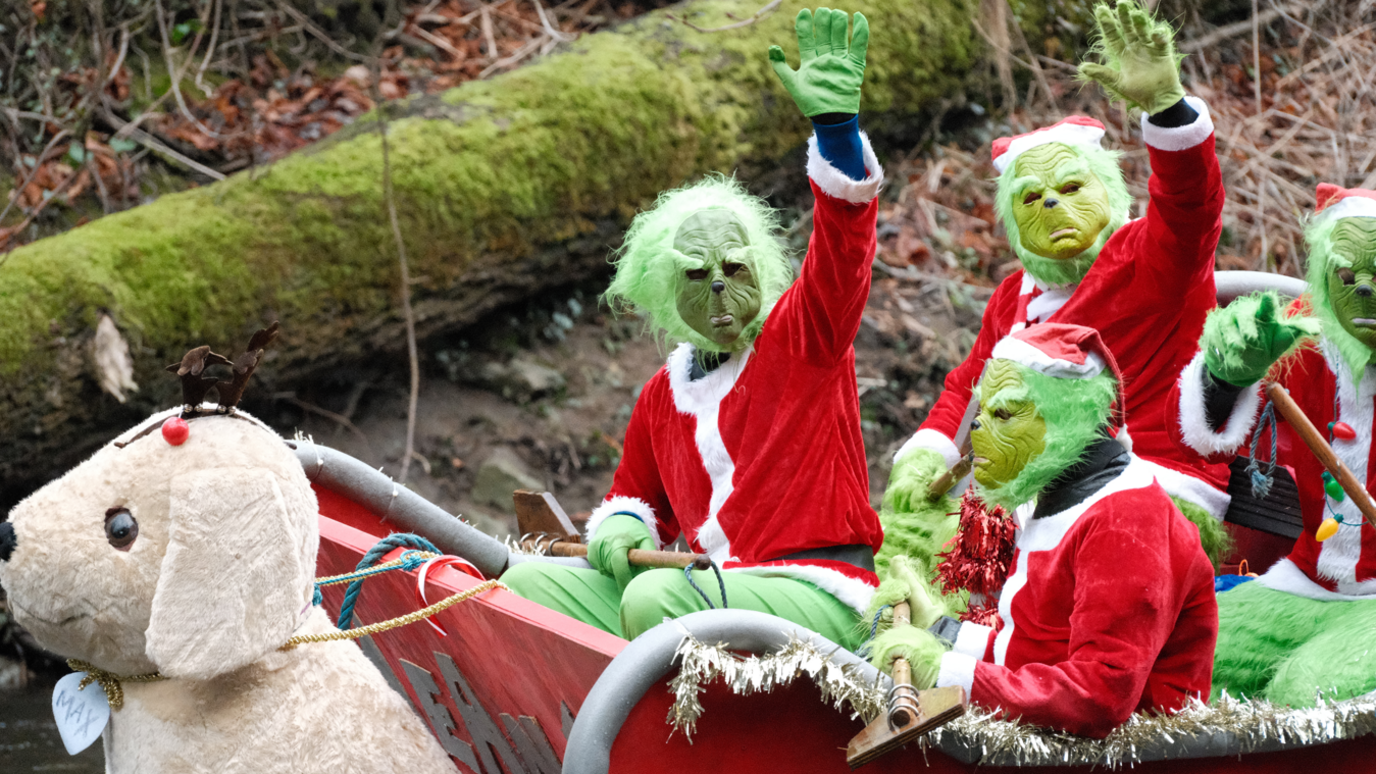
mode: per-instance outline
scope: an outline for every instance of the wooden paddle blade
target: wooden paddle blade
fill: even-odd
[[[557,501],[551,493],[517,490],[512,495],[518,521],[518,530],[521,535],[547,535],[562,541],[577,543],[581,542],[581,536]]]
[[[964,689],[958,686],[919,691],[920,714],[916,721],[903,728],[894,729],[890,724],[887,712],[868,725],[848,743],[846,760],[851,769],[855,769],[915,740],[919,736],[963,715],[969,705]]]

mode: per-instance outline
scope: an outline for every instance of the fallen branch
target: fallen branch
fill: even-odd
[[[116,128],[116,136],[127,137],[165,158],[198,173],[217,181],[226,179],[226,175],[191,159],[160,142],[148,133],[123,120],[107,109],[102,108],[100,114],[102,119]]]

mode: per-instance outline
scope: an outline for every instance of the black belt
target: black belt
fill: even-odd
[[[778,557],[769,561],[782,561],[801,560],[805,559],[835,561],[846,563],[869,572],[875,572],[873,549],[866,545],[839,545],[805,550]]]

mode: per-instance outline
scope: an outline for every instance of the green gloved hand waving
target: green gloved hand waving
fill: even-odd
[[[1319,321],[1309,317],[1285,317],[1280,313],[1281,301],[1273,291],[1239,298],[1227,307],[1216,309],[1208,315],[1200,343],[1207,369],[1215,377],[1230,384],[1242,387],[1253,384],[1264,377],[1272,365],[1299,342],[1319,333]]]
[[[815,13],[805,9],[800,11],[795,22],[801,64],[796,71],[789,67],[782,49],[778,46],[770,46],[769,58],[776,73],[804,115],[811,117],[829,113],[855,114],[859,112],[860,96],[869,37],[868,22],[861,13],[854,14],[854,29],[848,37],[848,16],[844,11],[818,8]]]
[[[614,578],[623,592],[632,579],[647,568],[630,566],[627,552],[632,549],[654,550],[656,546],[647,526],[635,516],[616,514],[607,518],[597,529],[595,535],[589,544],[587,558],[591,566],[606,576]]]
[[[1107,5],[1095,6],[1095,17],[1100,37],[1097,47],[1106,64],[1083,63],[1078,67],[1081,77],[1097,82],[1113,97],[1122,99],[1150,114],[1160,113],[1183,99],[1185,94],[1179,75],[1180,57],[1173,43],[1173,31],[1168,23],[1158,21],[1130,0],[1120,0],[1114,10]]]

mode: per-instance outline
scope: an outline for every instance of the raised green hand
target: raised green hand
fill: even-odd
[[[858,114],[869,36],[868,22],[861,13],[854,14],[854,30],[847,36],[848,16],[844,11],[818,8],[815,13],[806,9],[800,11],[795,22],[801,64],[796,71],[789,67],[783,50],[777,45],[769,48],[769,58],[776,73],[804,115],[811,117],[828,113]]]
[[[1114,10],[1107,5],[1096,5],[1095,17],[1100,37],[1096,47],[1106,64],[1083,63],[1078,67],[1081,77],[1099,83],[1110,95],[1124,100],[1150,114],[1159,113],[1179,102],[1186,95],[1179,77],[1179,56],[1173,43],[1173,31],[1168,23],[1158,21],[1130,0],[1120,0]]]
[[[647,526],[636,517],[622,514],[616,514],[607,518],[597,529],[595,536],[589,543],[587,559],[592,567],[607,576],[614,578],[623,592],[632,579],[647,568],[630,566],[628,553],[631,549],[654,550],[655,545]]]
[[[1239,298],[1227,307],[1216,309],[1207,317],[1200,345],[1208,370],[1216,378],[1236,386],[1248,386],[1262,379],[1275,362],[1302,340],[1319,333],[1319,321],[1311,317],[1285,317],[1281,313],[1279,296],[1272,291]]]

